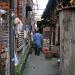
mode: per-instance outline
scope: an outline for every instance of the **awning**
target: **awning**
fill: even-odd
[[[51,15],[52,17],[52,15],[54,12],[54,10],[56,6],[56,0],[49,0],[45,10],[44,10],[43,14],[41,18],[48,19]]]
[[[4,2],[0,2],[0,8],[5,9],[3,10],[8,10],[9,9],[9,5],[7,1],[2,1]]]

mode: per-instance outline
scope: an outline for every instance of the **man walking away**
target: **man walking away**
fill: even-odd
[[[36,32],[33,36],[35,47],[35,55],[39,56],[40,54],[40,52],[42,48],[42,44],[43,38],[41,34],[40,35],[39,31],[36,31]]]

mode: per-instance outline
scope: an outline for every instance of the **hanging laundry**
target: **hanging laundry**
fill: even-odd
[[[14,21],[14,22],[16,25],[16,30],[17,28],[16,32],[19,34],[20,34],[23,28],[23,24],[21,20],[17,17],[16,17]]]

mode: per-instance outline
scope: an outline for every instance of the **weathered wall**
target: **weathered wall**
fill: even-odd
[[[60,75],[75,75],[75,71],[74,73],[75,69],[75,10],[71,9],[66,9],[61,11],[60,10],[59,17],[60,22],[59,20],[60,28],[60,53],[61,59],[60,72],[61,70]]]

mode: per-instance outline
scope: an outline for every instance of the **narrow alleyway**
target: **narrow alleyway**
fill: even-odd
[[[24,70],[22,75],[58,75],[58,69],[56,60],[58,60],[56,58],[50,59],[52,60],[45,59],[44,54],[39,55],[41,56],[36,56],[33,54],[31,55],[29,55],[29,57]]]

